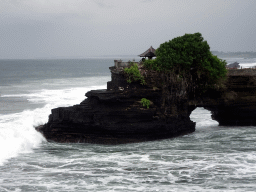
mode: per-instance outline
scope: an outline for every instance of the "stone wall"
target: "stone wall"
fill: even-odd
[[[137,63],[137,64],[139,63],[134,61],[136,60],[124,62],[121,60],[114,60],[114,65],[116,68],[120,68],[120,67],[124,68],[129,66],[131,62],[133,63]]]

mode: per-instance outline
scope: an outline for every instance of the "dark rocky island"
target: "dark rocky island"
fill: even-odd
[[[77,142],[107,144],[116,144],[147,141],[168,138],[185,134],[195,131],[195,123],[190,120],[190,113],[197,107],[202,107],[211,111],[213,119],[219,122],[219,125],[228,126],[247,126],[256,125],[256,92],[256,70],[251,69],[229,70],[227,79],[225,83],[226,88],[222,91],[210,92],[200,97],[191,99],[187,98],[183,99],[164,108],[162,107],[163,91],[161,87],[157,87],[156,81],[159,81],[154,74],[143,71],[147,84],[143,85],[135,82],[128,84],[122,67],[110,67],[112,79],[109,83],[108,81],[106,90],[93,90],[86,93],[86,99],[79,104],[69,107],[63,107],[52,109],[52,113],[49,116],[49,120],[46,124],[36,128],[48,141],[63,142]],[[141,103],[141,98],[146,98],[151,101],[149,108],[143,107]]]
[[[235,62],[234,63],[228,64],[226,67],[230,69],[239,69],[241,66],[240,67],[239,63]]]

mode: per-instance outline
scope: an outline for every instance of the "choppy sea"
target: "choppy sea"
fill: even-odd
[[[108,67],[114,65],[113,60],[118,58],[90,58],[86,59],[28,60],[0,60],[0,191],[30,192],[41,191],[58,191],[63,192],[76,191],[153,191],[256,191],[256,127],[219,127],[217,122],[212,120],[210,112],[202,108],[198,108],[191,113],[191,119],[196,122],[196,129],[194,133],[170,139],[148,142],[110,146],[91,144],[69,144],[49,143],[39,133],[35,131],[34,127],[47,122],[51,109],[62,106],[68,106],[80,103],[85,97],[85,93],[92,89],[104,89],[111,79]],[[256,58],[247,59],[241,58],[225,58],[229,64],[236,61],[244,67],[252,67],[256,65]]]

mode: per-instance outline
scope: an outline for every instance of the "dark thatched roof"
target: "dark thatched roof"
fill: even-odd
[[[144,57],[155,57],[156,56],[155,53],[155,49],[151,46],[150,48],[143,53],[137,56]]]

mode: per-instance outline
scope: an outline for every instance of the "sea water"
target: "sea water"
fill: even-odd
[[[45,140],[40,133],[36,132],[33,127],[46,123],[52,107],[69,106],[80,103],[85,97],[85,93],[92,89],[106,89],[106,83],[111,80],[110,73],[108,67],[113,65],[114,58],[90,58],[92,59],[60,60],[0,60],[0,191],[144,191],[256,191],[256,127],[238,127],[218,126],[218,122],[211,120],[210,112],[202,108],[198,108],[190,115],[191,119],[197,123],[194,133],[170,139],[148,142],[110,146],[91,144],[68,144],[50,143]],[[256,65],[256,59],[245,59],[235,58],[226,60],[230,63],[237,61],[245,67]]]

